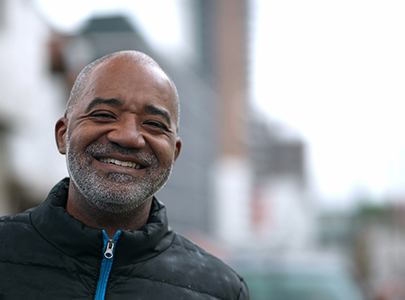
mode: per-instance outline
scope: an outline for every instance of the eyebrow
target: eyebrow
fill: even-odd
[[[168,123],[169,124],[171,124],[171,120],[170,115],[165,109],[158,107],[154,105],[146,105],[144,111],[149,114],[156,115],[163,117]]]
[[[86,113],[88,113],[92,109],[97,106],[100,105],[106,105],[116,107],[122,106],[123,104],[123,102],[121,100],[113,98],[109,99],[95,98],[89,104],[86,109]]]

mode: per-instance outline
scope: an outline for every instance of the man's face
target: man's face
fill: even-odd
[[[154,66],[142,66],[125,57],[118,57],[103,63],[93,70],[79,100],[68,115],[56,129],[59,149],[62,153],[66,153],[69,174],[76,190],[92,205],[101,210],[113,213],[122,213],[137,208],[157,192],[168,179],[174,162],[180,151],[181,143],[177,136],[177,110],[174,91],[164,73]]]

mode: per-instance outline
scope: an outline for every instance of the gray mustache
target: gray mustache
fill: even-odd
[[[113,154],[118,154],[130,156],[146,164],[151,164],[156,161],[156,157],[152,154],[139,151],[140,150],[126,148],[118,145],[112,144],[90,144],[86,149],[86,153],[93,155],[100,155],[107,156]]]

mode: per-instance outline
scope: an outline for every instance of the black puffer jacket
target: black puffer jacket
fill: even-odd
[[[183,237],[169,230],[164,205],[154,200],[148,224],[138,231],[123,231],[115,237],[116,241],[105,239],[102,231],[90,228],[71,217],[64,209],[69,181],[65,179],[52,189],[46,201],[38,207],[24,213],[9,217],[3,217],[0,222],[0,299],[105,299],[176,299],[249,299],[245,283],[235,272],[223,263]]]

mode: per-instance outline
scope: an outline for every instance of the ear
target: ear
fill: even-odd
[[[181,139],[178,136],[176,139],[175,149],[174,158],[175,162],[176,161],[181,151],[182,143]]]
[[[58,150],[61,154],[66,154],[66,143],[67,123],[67,119],[66,117],[62,117],[56,122],[55,129],[55,138]]]

